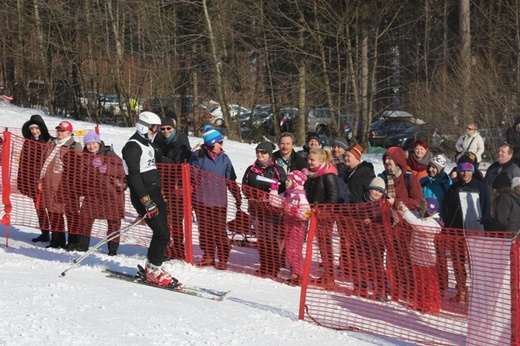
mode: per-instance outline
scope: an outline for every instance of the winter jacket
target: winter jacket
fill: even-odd
[[[101,219],[114,220],[124,218],[125,202],[124,192],[127,186],[122,162],[118,155],[101,141],[98,154],[90,154],[86,148],[83,151],[80,185],[81,196],[85,196],[81,208],[81,214],[90,219]]]
[[[31,198],[36,198],[38,193],[37,186],[40,179],[40,174],[44,159],[44,155],[46,151],[46,144],[51,138],[46,125],[40,115],[32,115],[30,120],[23,124],[22,129],[22,134],[25,139],[21,150],[17,180],[17,186],[20,193]],[[39,126],[41,133],[40,137],[36,141],[33,137],[29,129],[29,126],[35,124]]]
[[[480,163],[482,158],[481,157],[485,150],[484,141],[477,130],[472,136],[467,135],[469,134],[464,134],[460,137],[456,143],[456,149],[459,155],[468,152],[473,152],[477,157],[477,162]]]
[[[191,150],[191,146],[189,142],[188,137],[182,132],[176,130],[172,135],[174,137],[170,141],[161,134],[157,134],[153,141],[156,146],[160,149],[162,154],[160,158],[160,163],[171,163],[176,164],[183,163],[187,163],[192,154]]]
[[[394,179],[395,197],[394,205],[397,206],[402,201],[410,210],[416,210],[419,206],[420,200],[422,196],[421,186],[418,179],[415,175],[406,172],[407,165],[405,156],[403,150],[399,147],[389,147],[383,156],[383,162],[388,155],[393,159],[397,166],[401,167],[402,174]],[[386,171],[378,175],[387,183],[387,178]],[[405,175],[410,175],[407,179]],[[409,185],[406,181],[408,179]]]
[[[304,186],[309,203],[314,204],[327,203],[325,204],[338,203],[339,197],[337,178],[337,169],[330,163],[326,163],[323,170],[321,170],[314,176],[309,176],[308,180],[305,182]]]
[[[285,161],[281,156],[279,151],[273,152],[273,161],[284,169],[286,173],[296,170],[301,170],[307,167],[307,161],[293,150],[290,156],[289,162]]]
[[[433,156],[431,152],[427,151],[424,157],[420,160],[418,160],[413,152],[410,152],[407,159],[407,163],[408,167],[415,176],[420,180],[428,175],[427,168]]]
[[[287,175],[281,166],[280,166],[273,163],[262,169],[258,169],[256,165],[250,165],[246,170],[243,177],[242,182],[243,189],[244,195],[250,199],[254,198],[250,195],[250,189],[244,189],[244,186],[248,186],[264,191],[269,192],[270,190],[271,183],[266,182],[258,180],[257,177],[260,176],[279,181],[278,193],[283,193],[285,190],[285,183],[287,179]]]
[[[241,204],[240,192],[235,182],[237,177],[230,158],[222,151],[216,155],[210,154],[205,146],[203,146],[191,155],[189,162],[192,166],[204,172],[194,172],[195,178],[195,183],[193,195],[193,203],[206,206],[217,206],[222,207],[227,206],[227,191],[228,187],[238,204]]]
[[[40,205],[55,213],[76,212],[79,210],[79,201],[75,187],[75,181],[78,175],[81,174],[80,157],[77,152],[82,149],[80,144],[71,136],[59,147],[57,139],[51,139],[46,149],[45,157],[40,174],[41,190],[41,194]]]
[[[421,179],[420,182],[422,189],[422,193],[424,198],[433,198],[437,200],[442,210],[442,206],[444,201],[444,197],[452,183],[452,181],[448,174],[443,170],[437,177],[433,177],[427,176]],[[441,218],[443,215],[441,211]]]
[[[372,163],[364,161],[362,161],[353,169],[348,169],[345,174],[345,181],[349,187],[350,193],[350,203],[356,203],[362,200],[362,197],[365,191],[368,190],[368,187],[375,176],[374,167]]]
[[[425,267],[432,267],[436,265],[435,235],[440,233],[442,229],[438,222],[433,217],[419,218],[409,210],[403,215],[403,219],[409,223],[413,228],[412,237],[410,243],[410,255],[413,264]]]
[[[459,193],[462,189],[477,192],[479,195],[479,200],[481,212],[481,224],[486,227],[490,224],[492,219],[491,214],[491,203],[489,191],[485,184],[474,178],[467,185],[460,179],[452,184],[446,193],[442,207],[442,212],[444,224],[447,227],[463,229],[464,227],[464,223]]]
[[[494,162],[487,170],[484,179],[484,181],[490,191],[490,195],[492,195],[493,189],[492,185],[494,180],[498,174],[502,172],[506,172],[511,181],[514,177],[520,177],[520,167],[517,166],[512,159],[501,166],[498,162]]]
[[[487,229],[494,231],[508,231],[512,232],[512,237],[516,236],[516,235],[520,229],[520,195],[510,189],[507,189],[499,194],[496,201],[493,220],[491,224]]]

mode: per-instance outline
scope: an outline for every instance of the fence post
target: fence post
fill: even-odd
[[[10,200],[11,188],[10,182],[11,164],[11,134],[6,127],[3,134],[2,149],[2,162],[1,160],[2,168],[2,202],[4,206],[4,214],[1,219],[0,223],[6,226],[6,230],[5,234],[6,240],[6,249],[8,246],[8,234],[10,222],[10,214],[12,210],[12,205]]]
[[[190,164],[186,163],[181,163],[183,197],[184,229],[186,262],[192,264],[194,263],[193,256],[193,243],[192,224],[193,220],[192,207],[192,201],[191,194],[192,196],[191,177],[191,168]]]
[[[310,223],[308,231],[306,251],[304,266],[303,278],[301,288],[299,309],[299,313],[298,317],[301,321],[304,319],[307,288],[310,277],[310,271],[312,262],[313,250],[313,241],[315,236],[315,232],[317,227],[317,218],[313,209],[311,216]]]
[[[511,246],[511,258],[510,262],[511,276],[511,332],[512,330],[511,339],[511,346],[520,346],[520,276],[520,255],[519,246],[520,242],[517,235],[513,240]]]

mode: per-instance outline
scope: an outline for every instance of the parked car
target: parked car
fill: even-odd
[[[340,136],[344,137],[350,141],[352,137],[352,131],[347,119],[347,115],[341,114],[339,115],[336,113],[337,120],[338,118],[340,122],[340,129],[338,134],[332,127],[333,122],[331,113],[329,107],[314,107],[306,110],[305,114],[306,124],[306,132],[316,132],[321,135],[324,135],[330,137]]]
[[[274,127],[272,106],[268,105],[265,105],[260,107],[254,107],[257,108],[254,114],[250,117],[248,113],[240,116],[241,127],[249,127],[251,126],[256,127],[263,126],[268,134],[274,134]],[[298,109],[294,107],[280,107],[278,110],[278,121],[282,132],[290,132],[296,115],[298,111]]]
[[[223,115],[221,105],[215,105],[209,109],[209,123],[217,127],[223,127],[224,123]],[[229,104],[228,106],[231,118],[234,119],[239,113],[243,114],[251,112],[251,110],[241,106],[234,104]]]
[[[403,150],[412,150],[414,141],[418,139],[424,140],[428,142],[430,149],[435,150],[440,149],[443,144],[446,140],[446,138],[443,134],[438,131],[438,129],[427,124],[421,124],[419,125],[412,126],[406,129],[402,132],[392,136],[388,136],[385,145],[387,147],[393,146],[397,146],[402,147]]]
[[[369,141],[372,146],[387,146],[386,142],[388,137],[404,132],[407,129],[416,125],[412,120],[411,115],[403,117],[399,113],[399,116],[394,116],[390,115],[374,122],[370,126]],[[393,115],[397,115],[395,111]]]

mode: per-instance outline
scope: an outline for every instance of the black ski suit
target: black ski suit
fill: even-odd
[[[131,203],[140,215],[145,215],[146,211],[141,201],[142,198],[148,195],[152,201],[156,204],[160,213],[151,219],[147,218],[145,220],[148,226],[152,229],[153,233],[147,255],[148,261],[155,265],[161,266],[164,259],[164,255],[167,244],[170,238],[167,222],[167,206],[162,194],[160,177],[155,164],[156,160],[155,156],[156,151],[151,143],[137,132],[136,132],[125,145],[122,151],[125,173],[130,191]]]

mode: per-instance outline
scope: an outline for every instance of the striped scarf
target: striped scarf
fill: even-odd
[[[396,198],[395,188],[394,181],[394,177],[396,177],[392,174],[387,174],[386,189],[387,190],[386,192],[389,198]]]

